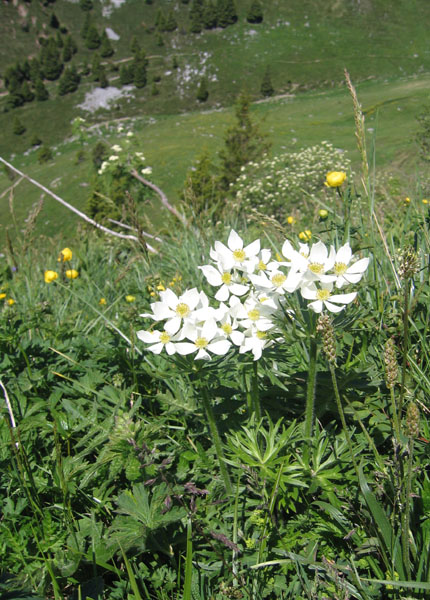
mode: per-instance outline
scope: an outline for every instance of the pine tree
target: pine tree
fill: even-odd
[[[225,28],[232,24],[236,23],[238,18],[236,8],[233,0],[218,0],[217,4],[218,20],[218,26]]]
[[[30,74],[29,72],[30,80],[35,84],[37,80],[40,79],[41,75],[40,64],[37,58],[33,58],[30,62]]]
[[[39,101],[44,101],[48,99],[49,97],[49,93],[44,84],[41,78],[40,78],[36,80],[35,85],[35,92],[36,100]]]
[[[58,92],[60,96],[76,91],[78,89],[80,81],[80,77],[77,72],[75,66],[70,66],[72,67],[67,68],[64,73],[59,82]]]
[[[80,0],[79,5],[80,3],[80,8],[84,11],[91,11],[93,7],[93,3],[92,0]]]
[[[99,75],[101,67],[101,63],[100,56],[96,52],[93,57],[91,68],[92,79],[95,81],[99,81]]]
[[[204,76],[200,81],[199,86],[197,92],[197,100],[202,103],[207,101],[209,94],[207,84],[207,80]]]
[[[99,84],[101,88],[105,88],[109,86],[109,82],[107,76],[105,67],[102,65],[101,64],[99,71]]]
[[[203,0],[193,0],[190,10],[189,17],[190,15],[190,32],[195,33],[200,33],[202,29],[203,25],[203,10],[204,6],[203,4]]]
[[[165,31],[170,32],[172,32],[176,30],[178,26],[176,21],[172,10],[170,10],[167,16],[165,23]]]
[[[101,41],[100,36],[95,25],[91,24],[88,28],[87,34],[85,40],[86,47],[91,50],[94,50],[99,48],[101,44]]]
[[[62,49],[64,45],[64,43],[61,35],[59,31],[58,30],[56,37],[57,48]]]
[[[60,23],[55,13],[52,13],[50,20],[50,23],[49,23],[51,27],[57,29],[60,27]]]
[[[134,79],[134,70],[132,65],[128,66],[124,64],[123,64],[120,69],[119,79],[122,86],[132,84]]]
[[[24,132],[25,134],[26,129],[25,127],[19,119],[18,117],[15,117],[13,123],[13,133],[16,135],[22,135]]]
[[[140,53],[141,49],[141,47],[136,36],[133,36],[132,40],[131,41],[130,48],[131,52],[135,55]]]
[[[77,52],[77,46],[71,35],[68,35],[65,40],[64,45],[62,57],[63,57],[63,62],[69,62],[74,54]]]
[[[111,57],[114,53],[112,46],[108,37],[106,31],[103,31],[101,38],[100,53],[103,58]]]
[[[235,123],[227,129],[224,141],[225,147],[219,154],[221,161],[221,173],[219,181],[221,188],[228,191],[231,183],[235,182],[240,173],[241,167],[251,161],[259,160],[268,150],[270,146],[265,135],[262,134],[258,126],[254,124],[249,113],[250,105],[249,96],[245,93],[241,93],[236,101],[235,110]]]
[[[260,89],[261,93],[264,97],[269,97],[273,95],[274,93],[274,89],[272,84],[270,70],[269,66],[267,66],[263,77]]]
[[[137,56],[133,62],[133,81],[134,85],[138,88],[142,88],[146,86],[147,80],[146,59]]]
[[[86,13],[86,14],[82,28],[80,33],[81,37],[85,40],[87,36],[89,27],[90,27],[91,23],[91,17],[89,13]]]
[[[87,61],[85,59],[81,66],[81,75],[83,76],[87,76],[90,74],[91,70]]]
[[[206,150],[198,159],[194,168],[188,171],[186,181],[181,196],[185,206],[185,210],[195,219],[206,216],[214,216],[214,213],[221,199],[220,191],[214,171],[214,166],[208,153]]]
[[[42,47],[40,57],[41,70],[45,78],[51,81],[58,79],[61,74],[64,65],[60,62],[60,57],[56,42],[53,38],[49,38],[46,44]]]
[[[24,100],[24,102],[32,102],[36,96],[30,88],[28,83],[25,79],[25,81],[23,81],[20,87],[20,94]]]
[[[167,29],[165,29],[166,23],[166,19],[162,10],[158,10],[155,21],[155,26],[158,32],[163,32]]]
[[[262,22],[263,20],[263,10],[261,4],[258,0],[253,0],[246,17],[248,22],[253,24],[257,24]]]
[[[215,5],[212,0],[208,0],[204,8],[203,15],[203,24],[206,29],[212,29],[217,27],[218,15],[217,9]]]

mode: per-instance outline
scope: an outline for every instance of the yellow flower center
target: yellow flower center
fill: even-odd
[[[183,318],[187,316],[188,315],[190,311],[189,306],[185,303],[179,303],[176,308],[176,313],[179,317]]]
[[[262,303],[266,302],[266,301],[270,298],[263,296],[259,298],[259,302]]]
[[[238,262],[242,262],[246,257],[245,251],[242,249],[238,249],[233,252],[233,256],[236,261]]]
[[[165,331],[161,333],[159,339],[161,343],[166,344],[170,341],[171,338],[169,334]]]
[[[317,290],[316,296],[317,294],[317,299],[323,301],[327,300],[330,296],[330,294],[329,290],[325,289],[320,289],[322,290]]]
[[[232,333],[233,329],[231,325],[227,323],[226,323],[222,325],[221,328],[227,335],[230,335]]]
[[[262,331],[257,331],[257,335],[256,333],[258,339],[265,339],[267,337],[267,333]]]
[[[324,270],[324,265],[320,263],[309,263],[308,268],[311,272],[315,274],[319,274],[323,272]]]
[[[262,260],[260,260],[257,266],[258,270],[266,270],[267,266]]]
[[[231,279],[232,279],[231,273],[227,272],[224,272],[221,278],[223,283],[227,285],[228,285],[231,283]]]
[[[284,274],[280,273],[278,273],[273,276],[271,280],[274,286],[276,287],[280,287],[286,281],[286,277]]]
[[[252,309],[247,313],[250,320],[255,321],[256,321],[259,319],[260,315],[260,311],[257,309]]]
[[[336,275],[343,275],[346,271],[347,269],[347,265],[344,263],[335,263],[334,267],[334,271]]]
[[[200,338],[202,337],[198,338],[197,338],[195,342],[196,347],[200,349],[205,348],[208,344],[209,343],[207,339],[205,338]]]

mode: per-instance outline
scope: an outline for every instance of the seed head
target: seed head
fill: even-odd
[[[418,254],[413,247],[409,246],[400,251],[398,258],[399,264],[398,272],[400,279],[405,280],[411,279],[419,270],[420,265],[419,262],[419,258]]]
[[[318,319],[316,328],[317,332],[321,334],[323,339],[323,350],[329,363],[336,365],[336,346],[334,332],[331,319],[327,314],[321,314]]]
[[[407,407],[406,418],[406,431],[407,435],[413,438],[417,438],[419,435],[419,429],[420,415],[418,406],[415,402],[411,401]]]
[[[386,384],[389,389],[393,388],[397,382],[398,372],[398,366],[396,356],[395,343],[393,338],[389,338],[386,343],[385,347],[384,360],[385,364]]]

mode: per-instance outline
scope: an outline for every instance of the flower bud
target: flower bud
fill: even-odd
[[[419,409],[415,402],[410,402],[407,408],[406,417],[406,432],[409,437],[416,438],[419,436],[419,426],[420,416]]]
[[[334,332],[331,319],[327,314],[321,314],[318,319],[316,328],[317,332],[321,334],[323,339],[323,350],[329,363],[336,365],[336,348]]]
[[[397,381],[398,373],[398,366],[396,356],[395,343],[393,338],[389,338],[386,343],[385,347],[384,358],[385,366],[386,382],[387,388],[391,389],[394,387]]]

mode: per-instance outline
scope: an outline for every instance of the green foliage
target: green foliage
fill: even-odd
[[[101,37],[100,53],[101,57],[106,58],[112,56],[114,53],[114,51],[110,41],[107,35],[105,30],[104,30]]]
[[[197,92],[197,100],[202,103],[207,101],[209,94],[207,82],[207,80],[204,76],[200,81]]]
[[[58,91],[59,95],[63,96],[69,93],[73,93],[78,89],[80,81],[80,77],[74,65],[70,67],[66,68],[59,82]]]
[[[59,78],[63,69],[63,65],[60,60],[60,54],[56,42],[54,38],[48,38],[46,44],[42,46],[40,57],[40,65],[44,78],[45,78],[51,81],[55,80]]]
[[[99,34],[96,26],[91,23],[89,24],[85,37],[85,44],[88,49],[93,50],[98,49],[101,45],[101,38]]]
[[[242,167],[251,161],[259,160],[267,152],[270,145],[267,140],[266,136],[261,133],[259,127],[252,121],[250,113],[250,103],[249,96],[245,93],[241,93],[236,101],[235,110],[235,123],[228,128],[225,134],[224,143],[225,145],[219,154],[221,161],[221,165],[220,184],[224,190],[229,190],[231,184],[236,180],[240,173]]]
[[[38,163],[43,164],[52,160],[53,158],[53,153],[50,147],[45,145],[43,145],[39,150],[37,154]]]
[[[423,161],[428,162],[430,161],[430,107],[427,107],[423,109],[421,113],[417,116],[417,120],[420,127],[416,137],[419,148],[420,157]]]
[[[260,89],[261,94],[265,97],[269,97],[273,95],[275,90],[274,89],[272,83],[270,69],[271,68],[267,67],[266,68],[262,81]]]
[[[79,4],[80,8],[84,11],[91,11],[93,8],[93,1],[91,0],[79,0]]]
[[[263,10],[261,4],[259,0],[253,0],[249,8],[246,18],[249,23],[256,24],[263,22]]]
[[[18,117],[15,117],[13,121],[13,133],[18,136],[24,134],[26,130],[26,128],[23,124]]]

